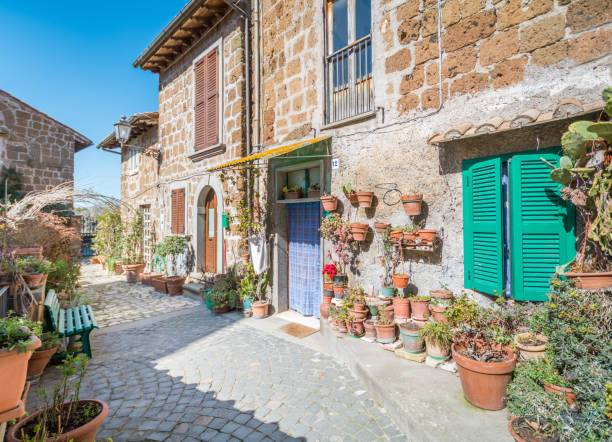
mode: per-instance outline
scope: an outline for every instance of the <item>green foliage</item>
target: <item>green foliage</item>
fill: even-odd
[[[30,338],[33,332],[24,326],[23,318],[19,317],[9,317],[0,319],[0,349],[6,349],[9,351],[15,349],[19,352],[25,352],[28,345],[32,342]]]
[[[564,156],[560,158],[560,167],[566,169],[570,169],[573,167],[573,163],[571,159],[567,156]]]
[[[578,132],[574,132],[568,131],[563,134],[561,141],[564,153],[569,157],[575,162],[582,156],[586,154],[587,147],[585,138]]]
[[[605,102],[608,102],[611,98],[612,100],[612,87],[606,87],[602,93],[602,97]],[[608,114],[610,116],[612,116],[612,115]]]
[[[214,285],[209,295],[214,308],[217,309],[227,306],[233,307],[232,303],[235,297],[236,287],[236,281],[233,274],[229,274],[220,278]]]
[[[607,415],[609,419],[612,419],[612,383],[609,383],[605,385],[605,387],[607,392],[606,399],[606,405]]]
[[[100,255],[107,256],[120,256],[122,244],[122,228],[120,207],[106,209],[97,219],[97,224],[96,233],[92,241],[92,249]]]
[[[444,350],[448,350],[450,347],[452,342],[453,336],[449,326],[445,324],[437,322],[427,322],[419,332],[420,337],[430,344],[434,344]]]
[[[348,194],[350,194],[354,192],[355,190],[354,186],[351,184],[345,184],[347,185],[343,185],[342,188],[343,193]]]
[[[157,244],[156,249],[156,255],[163,257],[170,255],[178,255],[186,251],[188,247],[188,243],[187,239],[183,236],[177,235],[167,235],[162,241]]]
[[[559,184],[566,186],[570,184],[572,176],[571,171],[566,168],[555,168],[550,173],[550,178]]]
[[[592,124],[588,127],[589,131],[596,134],[598,138],[603,138],[607,142],[612,144],[612,122],[600,122]]]
[[[269,278],[269,274],[267,271],[257,276],[254,271],[251,262],[245,266],[245,274],[239,282],[238,293],[241,301],[247,297],[257,300],[264,300]]]
[[[3,202],[6,196],[9,202],[21,199],[26,194],[23,190],[23,175],[14,168],[13,167],[7,168],[3,166],[0,172],[0,198]]]
[[[41,344],[40,350],[48,350],[59,346],[61,342],[58,332],[45,332],[47,333],[42,333],[41,338],[42,346]]]
[[[133,215],[126,229],[122,239],[122,250],[123,264],[133,265],[134,264],[141,264],[143,261],[143,245],[144,223],[143,215],[142,211],[139,211]]]
[[[585,140],[594,139],[598,138],[596,134],[587,129],[594,123],[587,121],[578,121],[573,123],[568,126],[568,131],[580,134]]]
[[[66,261],[59,259],[54,262],[52,270],[48,273],[47,284],[47,289],[53,289],[59,294],[64,294],[72,297],[76,289],[80,273],[80,265],[78,262]]]
[[[422,296],[409,296],[410,301],[419,302],[429,302],[430,298],[431,297],[424,295],[420,295]],[[411,295],[409,292],[407,295]]]
[[[365,304],[366,300],[366,296],[365,292],[363,288],[359,286],[354,286],[356,287],[352,287],[349,291],[349,298],[350,302],[354,303]]]
[[[381,312],[378,316],[377,319],[376,325],[389,325],[393,324],[393,321],[389,319]]]
[[[53,268],[53,264],[45,259],[40,259],[33,257],[22,257],[16,259],[16,267],[18,272],[22,274],[48,274]]]

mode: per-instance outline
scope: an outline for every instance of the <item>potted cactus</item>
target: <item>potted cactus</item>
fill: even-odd
[[[344,194],[351,204],[357,203],[358,202],[357,195],[355,191],[354,186],[351,184],[347,184],[342,187],[342,189]]]

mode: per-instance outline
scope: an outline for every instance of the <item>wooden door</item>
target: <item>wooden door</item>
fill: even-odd
[[[204,246],[204,271],[212,273],[217,273],[217,200],[215,192],[211,189],[206,196],[205,207]]]

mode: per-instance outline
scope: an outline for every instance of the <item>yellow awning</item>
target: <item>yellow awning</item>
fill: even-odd
[[[285,154],[315,143],[329,139],[331,136],[323,136],[317,138],[309,139],[296,142],[289,144],[271,148],[249,156],[230,161],[208,169],[208,171],[212,171],[240,164],[259,159],[267,159]]]

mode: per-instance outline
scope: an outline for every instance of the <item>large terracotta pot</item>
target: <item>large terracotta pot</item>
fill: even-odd
[[[408,274],[394,274],[392,275],[393,283],[394,287],[399,288],[406,288],[410,279],[410,275]]]
[[[51,358],[56,352],[58,347],[56,347],[46,350],[38,350],[33,352],[31,357],[28,363],[27,374],[27,378],[41,375],[44,370],[48,364]]]
[[[329,310],[332,298],[331,296],[323,296],[323,301],[320,306],[320,315],[326,320],[329,316]]]
[[[531,333],[522,333],[515,336],[514,341],[518,350],[520,351],[521,358],[527,360],[531,359],[535,359],[539,360],[544,358],[546,350],[548,338],[542,335],[536,335],[536,338],[544,343],[540,345],[531,345],[520,342],[521,338],[527,338],[531,336]]]
[[[435,241],[436,237],[437,230],[433,229],[420,229],[418,233],[420,240],[426,242],[431,242]]]
[[[348,332],[351,336],[356,337],[360,337],[364,335],[365,331],[364,327],[364,323],[365,319],[356,319],[352,321],[347,320],[347,326]]]
[[[561,274],[573,282],[576,288],[581,289],[600,289],[612,287],[612,272],[585,273],[575,272],[569,272]]]
[[[449,348],[444,349],[436,344],[425,341],[426,349],[428,356],[436,360],[442,361],[448,359],[450,352]]]
[[[387,320],[393,321],[394,319],[394,309],[393,305],[387,305],[382,309],[382,313]],[[379,307],[379,314],[381,309]]]
[[[114,273],[115,275],[119,275],[123,274],[124,270],[123,271],[122,261],[116,261],[114,265]]]
[[[44,283],[47,278],[47,276],[49,275],[40,273],[41,274],[23,274],[22,277],[30,289],[39,287]]]
[[[186,278],[182,276],[169,276],[165,277],[166,285],[169,296],[175,296],[183,294],[183,285]]]
[[[429,309],[435,321],[440,323],[447,324],[448,322],[447,318],[446,318],[444,313],[447,307],[445,306],[441,306],[429,305]]]
[[[91,403],[98,403],[102,408],[101,412],[89,422],[73,430],[56,437],[47,438],[46,442],[62,442],[66,441],[77,442],[95,442],[98,430],[107,416],[109,411],[108,405],[104,401],[89,399],[84,400],[80,400],[78,404]],[[42,412],[42,410],[21,421],[10,429],[6,437],[7,442],[18,442],[22,440],[18,438],[22,427],[26,425],[31,421],[36,419]],[[67,407],[68,402],[61,405]]]
[[[123,269],[125,273],[126,277],[126,282],[130,283],[134,283],[138,282],[139,274],[143,272],[145,265],[144,263],[142,264],[127,264],[123,265]]]
[[[412,216],[416,216],[421,214],[422,199],[422,194],[416,194],[412,195],[401,195],[401,201],[403,205],[406,215]]]
[[[408,298],[395,297],[393,299],[394,317],[398,319],[406,319],[410,317],[410,302]]]
[[[336,196],[331,195],[329,196],[322,196],[320,197],[324,212],[325,211],[335,211],[337,208],[338,201]]]
[[[148,272],[144,272],[139,275],[140,282],[147,285],[151,285],[151,282],[152,278],[162,277],[164,273]]]
[[[254,318],[259,319],[267,317],[268,313],[268,308],[269,304],[267,300],[263,300],[265,301],[255,301],[252,303],[253,317]]]
[[[16,349],[9,351],[5,349],[0,349],[0,384],[3,388],[0,388],[0,413],[6,411],[11,410],[18,406],[20,400],[22,395],[27,373],[28,362],[34,350],[41,346],[41,342],[36,336],[32,335],[29,340],[33,341],[27,347],[25,352],[18,353]]]
[[[392,231],[389,233],[389,237],[390,241],[395,242],[399,242],[402,240],[403,234],[404,233],[403,230],[399,229],[401,230]]]
[[[567,402],[570,407],[574,409],[574,402],[576,398],[576,394],[574,393],[572,388],[562,387],[558,386],[545,382],[544,381],[543,385],[546,392],[553,393],[560,395],[564,395]]]
[[[417,233],[405,232],[404,230],[402,238],[404,243],[407,244],[413,244],[415,243],[418,236],[418,234]]]
[[[454,343],[451,348],[454,361],[457,363],[459,375],[464,393],[467,400],[475,406],[488,410],[499,410],[505,408],[505,399],[506,389],[512,377],[512,374],[516,366],[517,356],[508,346],[502,348],[507,360],[500,362],[481,362],[466,357],[458,352],[464,348]]]
[[[377,336],[376,327],[372,320],[366,320],[365,322],[364,320],[365,337],[373,339],[376,339]]]
[[[400,336],[402,340],[403,346],[406,351],[410,353],[422,353],[425,347],[423,339],[419,336],[420,328],[411,324],[400,324]]]
[[[372,206],[373,196],[374,198],[374,192],[362,191],[357,191],[356,194],[359,205],[359,207],[368,208]]]
[[[167,287],[165,279],[162,275],[157,277],[151,277],[150,280],[151,286],[157,291],[163,293],[167,293]]]
[[[390,324],[388,325],[376,325],[377,341],[381,343],[390,343],[394,342],[396,338],[395,329],[395,324]]]
[[[424,301],[414,300],[410,299],[410,305],[412,313],[412,319],[419,321],[426,321],[429,317],[429,299]]]
[[[362,223],[351,223],[350,225],[351,229],[351,233],[355,241],[364,241],[366,238],[368,232],[369,226],[368,224]]]

